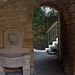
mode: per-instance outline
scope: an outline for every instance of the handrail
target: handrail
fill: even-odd
[[[58,22],[58,21],[45,33],[47,34]]]
[[[58,33],[57,35],[57,31],[58,21],[45,33],[48,34],[48,46],[49,44],[49,43],[53,41],[56,36],[57,38]]]

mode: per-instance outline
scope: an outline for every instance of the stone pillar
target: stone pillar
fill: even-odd
[[[30,59],[26,59],[26,62],[24,67],[23,68],[23,75],[30,75]]]
[[[4,69],[1,65],[0,68],[0,75],[5,75]]]

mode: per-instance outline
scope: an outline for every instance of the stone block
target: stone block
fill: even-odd
[[[23,71],[23,75],[30,75],[30,71]]]
[[[25,62],[26,65],[30,65],[30,59],[26,59]]]
[[[23,44],[23,45],[25,48],[29,48],[29,49],[33,48],[33,42],[31,41],[33,41],[32,37],[33,39],[32,26],[32,22],[35,9],[38,8],[39,5],[47,3],[47,1],[45,0],[0,0],[0,2],[2,2],[4,3],[0,5],[1,10],[0,11],[0,29],[2,29],[2,30],[7,28],[8,27],[12,27],[10,28],[14,27],[12,26],[17,27],[21,29],[24,29],[24,31],[22,30],[24,34],[23,40],[21,40],[21,42],[16,44],[14,47],[17,46],[17,47],[21,47],[22,45]],[[67,44],[65,44],[69,42],[66,42],[67,39],[70,43],[70,39],[72,43],[73,42],[72,44],[75,45],[73,44],[74,42],[74,34],[75,32],[72,30],[74,29],[73,23],[75,26],[75,12],[74,14],[75,10],[75,0],[62,0],[64,1],[60,0],[48,0],[48,4],[47,5],[49,4],[49,6],[51,5],[53,7],[56,9],[58,9],[60,16],[61,25],[60,28],[61,26],[60,34],[61,32],[60,37],[60,42],[62,43],[60,43],[62,55],[62,58],[65,63],[65,64],[67,63],[68,65],[68,62],[67,61],[65,62],[66,58],[65,57],[69,56],[68,53],[70,49],[71,49],[71,51],[74,51],[75,48],[73,46],[68,48]],[[0,32],[0,47],[3,48],[4,48],[5,45],[6,48],[10,48],[11,49],[4,49],[6,50],[1,49],[3,50],[0,49],[0,53],[21,53],[28,52],[28,49],[12,49],[9,47],[12,45],[10,45],[8,40],[7,39],[8,43],[7,43],[3,37],[3,32],[4,31]],[[28,56],[24,59],[28,58],[27,59],[31,58],[31,67],[33,68],[33,54],[31,54],[31,56],[32,57]],[[2,62],[2,64],[9,62],[6,59],[2,60],[1,58],[0,62]],[[29,60],[25,61],[23,61],[21,62],[25,62],[28,66],[29,63]],[[72,26],[70,27],[68,29],[66,26],[72,23]],[[25,72],[24,75],[28,75],[29,72],[25,71],[27,72],[23,71]],[[69,35],[70,33],[70,37],[66,36],[68,33]],[[0,75],[4,75],[2,74],[4,73],[0,72]],[[12,62],[13,65],[13,62],[15,63],[14,61],[18,60],[16,59]],[[70,32],[65,32],[67,31],[65,30],[69,30]],[[19,64],[21,61],[18,61],[18,66]],[[35,52],[33,51],[31,51],[31,53]],[[75,69],[74,71],[74,75],[75,75]],[[7,33],[6,36],[4,36],[6,39]],[[21,45],[17,45],[17,44],[21,44]],[[65,49],[67,48],[69,49],[69,50]],[[64,37],[66,38],[64,39],[63,39]],[[0,71],[3,69],[0,68],[1,69]],[[69,13],[68,11],[69,8]],[[72,27],[73,27],[73,29],[71,28]],[[73,33],[72,34],[71,36],[71,33]],[[7,62],[4,61],[6,60]],[[4,43],[6,42],[6,44]],[[24,43],[22,43],[23,41]],[[66,54],[67,52],[67,56]],[[6,56],[8,56],[7,54]],[[67,59],[68,60],[70,58]],[[12,61],[11,59],[10,61]],[[71,60],[70,62],[72,62]],[[52,3],[50,4],[49,3]],[[60,6],[62,7],[59,7]],[[72,31],[74,32],[72,32],[71,31]],[[68,39],[69,37],[69,40]],[[64,41],[65,39],[65,42]],[[9,46],[6,46],[7,45]]]
[[[1,65],[0,68],[0,75],[5,75],[4,69]]]
[[[0,75],[5,75],[5,73],[4,72],[0,72]]]
[[[28,59],[26,58],[32,58],[30,57],[32,56],[28,55],[24,58]]]
[[[7,2],[7,0],[3,0],[3,2]]]
[[[17,47],[22,48],[22,34],[21,30],[20,30],[17,28],[7,28],[4,33],[4,40],[5,48],[11,48],[9,49],[15,48],[19,48]]]
[[[5,71],[4,70],[4,69],[1,65],[0,67],[0,73]]]
[[[23,71],[29,71],[30,69],[30,65],[26,65],[23,67]]]
[[[12,58],[0,57],[0,64],[5,67],[8,67],[13,68],[25,66],[25,56],[20,57]],[[2,67],[1,68],[2,70]]]

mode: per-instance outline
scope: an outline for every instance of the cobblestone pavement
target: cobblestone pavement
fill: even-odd
[[[34,52],[34,68],[35,72],[34,75],[65,75],[65,74],[60,63],[59,64],[57,55],[50,55],[45,52]]]

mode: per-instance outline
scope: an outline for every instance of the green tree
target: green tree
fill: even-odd
[[[43,48],[47,47],[47,38],[46,31],[50,28],[52,24],[56,22],[58,20],[58,16],[51,16],[53,15],[57,14],[56,15],[58,14],[53,10],[49,12],[50,16],[45,16],[46,10],[45,11],[46,7],[42,7],[44,8],[42,10],[41,7],[37,9],[34,14],[33,23],[33,32],[34,40],[33,38],[34,44],[34,48],[41,49],[45,49]]]

